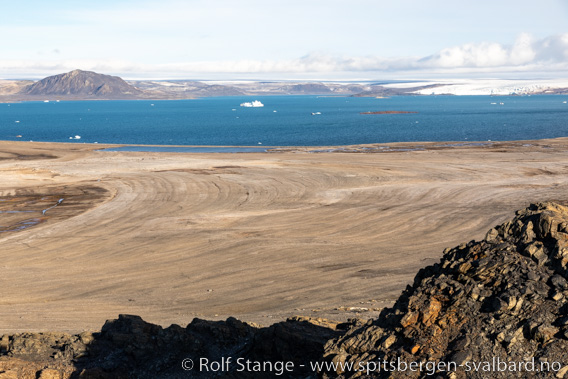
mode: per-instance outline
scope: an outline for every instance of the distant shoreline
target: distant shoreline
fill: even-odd
[[[380,96],[370,95],[366,96],[344,94],[330,95],[308,94],[289,94],[271,93],[251,95],[223,95],[197,96],[162,98],[158,97],[138,98],[119,98],[115,99],[109,98],[70,98],[56,97],[52,98],[48,96],[29,99],[17,99],[4,98],[0,94],[0,104],[8,104],[34,102],[59,102],[102,101],[177,101],[196,100],[208,98],[223,97],[248,98],[264,96],[268,97],[287,96],[307,96],[328,97],[341,98],[366,97],[380,99],[388,99],[392,97],[439,97],[452,96],[463,97],[467,96],[478,97],[489,97],[493,98],[506,97],[552,96],[557,96],[559,97],[568,95],[568,92],[550,93],[520,94],[454,94],[450,93],[432,94],[416,94],[412,93],[404,94],[399,94],[387,96]],[[400,112],[403,113],[419,113],[417,112]]]
[[[73,147],[82,150],[88,150],[104,152],[138,152],[165,153],[208,154],[256,154],[260,153],[264,154],[297,152],[312,153],[383,153],[407,151],[435,150],[491,147],[496,148],[503,146],[512,147],[526,147],[538,144],[543,145],[550,143],[564,143],[568,141],[568,136],[563,137],[504,141],[428,141],[394,142],[362,144],[315,146],[278,146],[240,145],[236,146],[224,145],[170,145],[148,144],[120,144],[42,141],[28,141],[0,140],[0,144],[35,144],[47,146],[51,145],[61,147]]]
[[[392,81],[366,81],[358,82],[305,80],[285,81],[280,80],[266,81],[237,81],[213,82],[194,80],[125,80],[120,77],[76,69],[72,71],[47,77],[38,81],[30,80],[0,80],[0,102],[13,101],[76,100],[93,100],[97,99],[120,100],[160,100],[191,99],[224,96],[308,95],[325,96],[342,96],[384,98],[395,96],[454,95],[506,95],[568,94],[568,79],[532,79],[520,80],[498,79],[456,79],[424,80],[416,79]]]

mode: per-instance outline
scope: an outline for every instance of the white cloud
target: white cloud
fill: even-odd
[[[517,39],[514,44],[510,46],[494,43],[484,43],[470,44],[444,49],[438,53],[421,60],[421,67],[444,68],[506,68],[513,69],[525,66],[529,68],[539,66],[544,69],[549,65],[559,65],[568,69],[566,61],[568,54],[568,34],[557,35],[538,40],[526,33],[522,33]]]
[[[534,42],[532,36],[526,33],[523,33],[518,37],[511,50],[510,55],[510,59],[512,64],[517,65],[525,64],[530,62],[534,59],[536,54],[533,47]]]
[[[564,34],[548,37],[541,40],[535,42],[534,45],[538,59],[542,61],[559,62],[566,62],[568,59],[568,33]]]
[[[482,67],[501,66],[506,63],[507,57],[507,51],[500,45],[496,43],[481,43],[479,44],[467,44],[462,46],[443,49],[442,51],[421,61],[422,65],[426,67],[441,68],[474,67]]]
[[[256,75],[272,75],[277,78],[292,74],[314,73],[322,77],[331,73],[366,73],[371,77],[386,73],[397,74],[406,74],[413,73],[416,77],[434,74],[467,75],[473,73],[510,73],[555,72],[559,74],[568,74],[568,33],[537,39],[523,32],[511,46],[490,42],[472,43],[446,48],[432,55],[422,58],[418,57],[386,58],[374,56],[356,57],[338,56],[317,52],[306,55],[297,59],[285,60],[262,60],[198,61],[163,64],[141,64],[119,60],[0,60],[0,76],[7,78],[22,77],[37,77],[69,71],[77,68],[122,76],[127,78],[138,77],[170,78],[215,77],[219,75],[231,76]]]

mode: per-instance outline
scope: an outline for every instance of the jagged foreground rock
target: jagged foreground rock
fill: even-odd
[[[0,378],[109,378],[206,378],[215,377],[248,378],[264,377],[258,372],[235,372],[221,371],[201,372],[196,368],[190,372],[182,370],[182,361],[187,358],[193,359],[196,365],[201,357],[211,362],[220,362],[227,357],[241,358],[252,361],[287,361],[300,362],[321,360],[324,344],[330,339],[344,333],[342,325],[321,319],[305,318],[298,317],[263,328],[230,318],[225,321],[210,321],[195,319],[185,328],[175,325],[166,328],[143,321],[139,316],[120,315],[118,319],[106,321],[100,333],[84,333],[76,335],[61,333],[26,333],[2,337],[0,345]],[[294,371],[294,376],[307,377],[314,374],[307,367]]]
[[[202,378],[217,377],[246,378],[283,377],[306,378],[320,376],[328,378],[343,377],[449,377],[453,378],[568,377],[568,208],[554,203],[542,203],[518,212],[513,220],[489,231],[484,241],[467,243],[446,251],[439,263],[420,270],[412,286],[408,286],[393,307],[384,310],[379,318],[362,324],[356,322],[339,324],[319,319],[295,318],[263,328],[233,319],[217,322],[196,319],[185,328],[175,325],[165,328],[145,322],[137,316],[122,316],[105,324],[100,333],[65,334],[59,333],[27,333],[1,337],[0,342],[0,378]],[[267,362],[294,362],[295,370],[281,375],[264,372],[237,372],[234,363],[228,371],[201,372],[197,369],[187,372],[182,370],[181,363],[184,358],[203,359],[220,362],[228,357]],[[308,362],[328,363],[315,373]],[[399,364],[400,371],[393,370],[392,362]],[[417,366],[422,361],[422,372]]]
[[[325,349],[326,358],[335,362],[351,363],[358,367],[369,362],[441,362],[454,362],[458,370],[453,373],[439,371],[440,376],[462,378],[567,377],[568,366],[568,283],[566,279],[568,258],[568,208],[554,203],[537,204],[518,212],[514,219],[489,231],[484,241],[467,243],[446,251],[440,262],[419,271],[412,286],[408,286],[392,309],[385,310],[378,319],[368,322],[365,326],[353,329],[337,340],[328,342]],[[395,372],[388,365],[387,370],[375,370],[372,377],[420,377],[426,374],[425,364],[422,372]],[[345,376],[362,376],[362,372],[345,372]],[[518,364],[528,361],[528,366]]]

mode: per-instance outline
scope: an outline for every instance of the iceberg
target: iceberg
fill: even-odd
[[[256,100],[252,102],[245,102],[240,104],[241,107],[264,107],[264,104],[257,100]]]

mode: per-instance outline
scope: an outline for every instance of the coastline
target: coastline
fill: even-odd
[[[230,316],[267,325],[293,315],[300,315],[342,320],[352,317],[371,318],[394,300],[419,268],[438,260],[443,249],[473,238],[480,239],[489,228],[511,217],[512,212],[535,201],[565,200],[566,170],[568,138],[546,140],[478,143],[426,142],[352,146],[310,153],[308,148],[284,148],[266,153],[201,153],[105,152],[98,149],[121,145],[0,141],[0,194],[5,197],[41,194],[64,195],[77,200],[52,209],[48,221],[22,231],[0,236],[3,245],[1,273],[5,290],[0,328],[3,333],[46,330],[77,331],[99,328],[105,320],[121,313],[139,314],[146,320],[166,326],[174,322],[185,326],[192,318],[225,319]],[[97,198],[83,188],[104,188]]]

